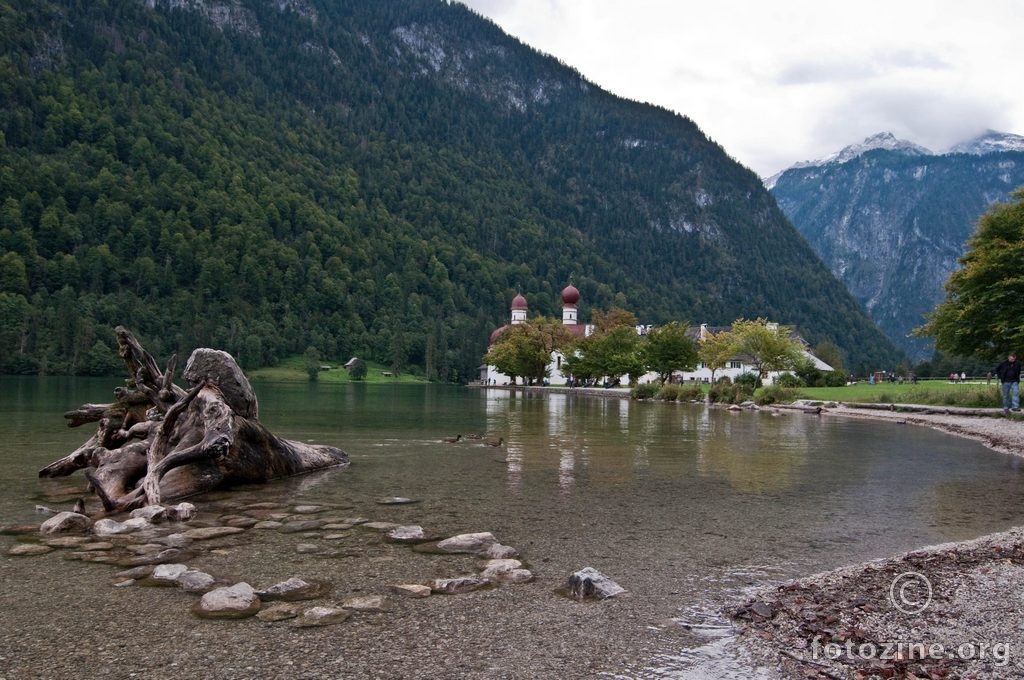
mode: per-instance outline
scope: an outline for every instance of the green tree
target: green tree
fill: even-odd
[[[507,376],[524,378],[524,382],[541,381],[548,375],[547,368],[551,360],[552,352],[564,350],[571,346],[573,338],[570,332],[560,321],[546,317],[539,317],[508,327],[488,351],[485,360]]]
[[[1020,267],[1024,252],[1024,188],[1018,188],[1012,195],[1015,201],[994,206],[980,218],[975,232],[969,241],[967,252],[960,259],[961,268],[953,273],[945,285],[946,297],[929,317],[925,325],[915,330],[915,334],[934,337],[937,349],[950,354],[976,357],[992,361],[1024,347],[1024,309],[1020,306],[1024,295],[1024,272]]]
[[[763,380],[770,371],[792,370],[802,358],[802,346],[791,337],[790,331],[786,328],[769,322],[765,319],[761,318],[754,321],[741,319],[734,322],[731,329],[736,354],[750,356],[759,379]]]
[[[578,378],[585,379],[617,378],[628,374],[630,385],[635,384],[640,375],[645,372],[645,363],[641,350],[641,339],[633,326],[621,325],[612,327],[602,332],[598,332],[576,343],[573,353],[564,361],[564,370]]]
[[[728,330],[723,330],[716,333],[710,331],[698,344],[698,358],[703,365],[711,370],[711,382],[714,383],[714,377],[717,370],[725,367],[731,358],[736,355],[735,344],[732,333]]]
[[[667,382],[675,370],[694,370],[698,360],[696,344],[686,335],[687,324],[672,322],[665,325],[653,328],[646,334],[643,344],[643,354],[645,366],[648,370],[657,372],[662,382]]]
[[[348,365],[348,369],[350,378],[355,381],[360,381],[364,380],[367,374],[367,366],[365,361],[354,357]]]
[[[308,346],[303,355],[304,366],[310,381],[317,381],[319,376],[320,366],[320,353],[318,349],[312,346]]]

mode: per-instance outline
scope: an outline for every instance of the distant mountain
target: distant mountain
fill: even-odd
[[[940,155],[884,132],[821,160],[795,165],[776,176],[770,189],[786,215],[886,333],[917,362],[929,358],[934,350],[930,340],[907,336],[944,297],[944,283],[957,266],[978,217],[994,203],[1007,200],[1011,191],[1024,184],[1024,136],[989,131]]]
[[[891,363],[901,355],[787,221],[757,177],[734,161],[685,117],[605,92],[556,60],[528,48],[461,4],[440,0],[117,0],[109,2],[10,0],[0,14],[0,371],[90,373],[108,370],[114,324],[126,324],[160,358],[200,345],[228,349],[250,367],[298,354],[343,360],[355,355],[446,381],[474,378],[491,330],[505,322],[512,297],[520,291],[530,300],[531,314],[558,315],[558,292],[571,280],[582,294],[580,315],[620,305],[653,325],[673,320],[717,324],[758,317],[798,326],[812,345],[829,339],[844,350],[850,368]]]

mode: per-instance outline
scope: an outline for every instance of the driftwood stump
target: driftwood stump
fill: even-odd
[[[116,328],[120,354],[128,373],[127,387],[117,387],[112,404],[87,404],[65,414],[70,428],[97,422],[96,432],[76,450],[39,471],[39,477],[67,476],[80,468],[107,511],[128,510],[244,483],[255,483],[336,466],[348,466],[348,456],[338,448],[297,442],[276,437],[259,422],[257,400],[248,380],[229,353],[203,348],[194,351],[183,374],[192,387],[187,391],[173,382],[176,358],[172,356],[163,372],[128,329]]]

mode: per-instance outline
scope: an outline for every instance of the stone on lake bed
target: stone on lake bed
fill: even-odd
[[[377,499],[376,503],[383,505],[401,505],[418,503],[419,501],[409,498],[395,496],[397,497],[385,497]]]
[[[576,599],[604,599],[618,595],[626,591],[614,581],[592,567],[587,567],[570,575],[566,587],[569,595]]]
[[[387,538],[396,542],[410,542],[423,541],[427,540],[423,528],[417,525],[408,525],[394,528],[387,533]]]
[[[116,578],[129,579],[139,579],[147,577],[154,571],[155,567],[154,565],[143,565],[118,572],[115,576]]]
[[[294,620],[295,627],[314,627],[332,625],[341,623],[348,619],[353,613],[349,610],[338,607],[317,606],[306,610]]]
[[[266,622],[274,622],[296,618],[301,611],[300,605],[286,602],[275,602],[261,609],[255,616],[260,620]]]
[[[137,517],[121,522],[108,518],[103,518],[96,521],[92,526],[92,534],[99,536],[111,536],[129,534],[151,526],[150,521],[144,517]]]
[[[233,527],[219,526],[217,527],[205,527],[190,529],[182,533],[187,538],[193,540],[205,540],[243,533],[245,530],[239,527]]]
[[[56,548],[76,548],[92,541],[91,537],[85,536],[60,536],[52,538],[43,539],[43,544]]]
[[[179,577],[186,573],[189,569],[187,565],[179,563],[174,563],[170,564],[162,564],[155,566],[148,578],[152,584],[171,586],[177,585]]]
[[[300,543],[295,547],[296,552],[300,554],[311,554],[319,552],[321,548],[319,545],[310,543]]]
[[[380,612],[385,611],[386,597],[379,595],[365,596],[351,598],[343,602],[341,607],[347,609],[365,612]]]
[[[400,584],[390,586],[391,591],[400,595],[411,598],[424,598],[429,596],[433,592],[429,586],[420,584]]]
[[[234,619],[247,618],[256,614],[261,608],[261,600],[249,584],[242,582],[231,586],[217,588],[206,593],[192,609],[193,613],[201,618],[224,619]]]
[[[159,505],[150,505],[130,511],[130,517],[135,518],[141,517],[155,523],[167,518],[167,509]]]
[[[485,557],[491,559],[513,559],[518,557],[519,553],[516,548],[498,543],[494,543],[485,549],[483,552],[479,553],[481,557]]]
[[[465,576],[445,579],[436,579],[430,582],[429,586],[432,592],[447,594],[460,594],[470,592],[491,586],[491,581],[485,578],[478,576]]]
[[[79,533],[88,530],[92,524],[92,520],[83,514],[71,512],[61,512],[46,520],[39,528],[40,534],[49,535],[64,533]]]
[[[277,530],[282,533],[295,533],[315,530],[319,529],[327,523],[323,520],[293,520],[285,523]]]
[[[323,511],[327,509],[326,507],[317,505],[299,505],[294,508],[294,512],[298,514],[315,514]]]
[[[378,521],[376,522],[368,522],[360,524],[361,527],[372,530],[379,531],[390,531],[400,527],[401,525],[389,522]]]
[[[269,587],[257,593],[262,600],[269,601],[283,601],[290,602],[314,599],[321,597],[331,590],[332,585],[326,582],[316,581],[307,581],[298,577],[292,577],[287,580]]]
[[[193,569],[189,569],[177,579],[177,584],[183,591],[191,593],[205,593],[212,589],[216,584],[216,579],[208,573]]]
[[[283,523],[279,521],[273,520],[263,520],[265,521],[260,521],[254,524],[252,528],[260,530],[278,529],[282,527]]]
[[[167,509],[167,518],[173,521],[179,521],[183,522],[191,520],[197,515],[197,507],[191,503],[183,502]]]
[[[25,543],[21,543],[13,546],[6,553],[11,556],[33,556],[45,554],[51,552],[54,548],[48,545]]]
[[[456,535],[439,541],[436,546],[439,550],[449,553],[465,553],[476,554],[486,551],[489,547],[497,542],[492,533],[488,532],[479,532]]]

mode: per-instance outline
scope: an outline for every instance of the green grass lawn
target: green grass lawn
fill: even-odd
[[[324,384],[335,384],[357,382],[376,384],[415,383],[426,383],[424,377],[404,373],[394,377],[390,368],[367,361],[367,375],[362,381],[351,381],[348,371],[340,364],[324,361],[323,366],[331,366],[326,370],[321,370],[317,375],[317,381]],[[246,372],[250,379],[280,382],[309,382],[304,356],[296,356],[281,361],[277,366],[256,369]]]
[[[902,384],[884,383],[872,385],[866,382],[839,387],[817,388],[802,388],[798,390],[798,398],[825,401],[835,401],[873,403],[898,403],[974,407],[1001,407],[1001,398],[998,384],[994,381],[990,384],[986,384],[982,381],[957,384],[942,380],[929,380],[914,384],[906,383]]]

